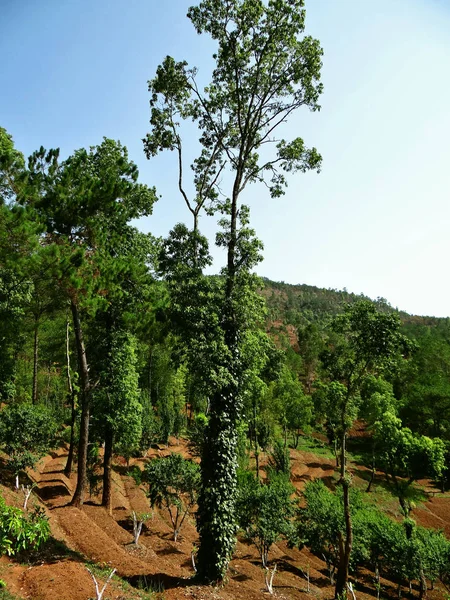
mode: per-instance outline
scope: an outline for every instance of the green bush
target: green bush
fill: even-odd
[[[147,463],[143,479],[149,483],[149,494],[151,506],[163,507],[167,509],[169,513],[174,533],[174,541],[176,541],[180,530],[186,517],[197,501],[197,495],[200,485],[200,472],[199,465],[189,460],[185,459],[179,454],[174,453],[164,458],[153,459]]]
[[[27,514],[18,508],[6,505],[3,498],[0,495],[0,555],[6,554],[10,556],[23,551],[35,550],[44,542],[49,538],[50,530],[48,520],[40,509]]]
[[[143,473],[139,466],[135,465],[131,467],[132,468],[128,471],[128,475],[132,477],[135,482],[137,486],[141,485],[143,476]]]
[[[289,449],[282,441],[276,440],[274,444],[273,449],[268,459],[268,463],[266,469],[269,479],[270,479],[275,475],[284,475],[288,479],[290,478],[291,470],[291,463]]]
[[[268,561],[268,556],[271,546],[282,537],[290,538],[292,530],[291,518],[294,514],[295,503],[291,498],[294,488],[286,479],[284,475],[273,475],[268,484],[262,485],[249,473],[240,472],[238,476],[239,492],[237,506],[237,514],[240,527],[244,529],[249,539],[253,541],[261,557],[262,565],[266,568]]]
[[[203,413],[199,413],[195,415],[194,422],[190,429],[189,436],[193,449],[196,454],[201,455],[203,443],[205,438],[205,434],[209,419],[207,415]]]
[[[450,543],[440,531],[418,527],[412,519],[405,519],[403,523],[395,522],[375,507],[365,503],[360,493],[354,491],[350,497],[353,527],[353,547],[351,555],[350,568],[354,571],[363,565],[376,574],[376,586],[380,586],[380,573],[386,574],[389,578],[399,581],[419,581],[427,579],[433,583],[438,579],[445,580],[449,574]],[[296,544],[308,546],[316,555],[325,557],[331,576],[337,567],[339,556],[339,536],[345,531],[344,514],[341,488],[334,494],[320,481],[314,481],[306,485],[304,492],[306,503],[298,512]]]
[[[19,473],[27,468],[33,468],[41,457],[47,453],[55,439],[57,426],[49,410],[42,406],[24,403],[7,406],[0,414],[0,442],[9,456],[8,465],[16,477],[16,486],[18,486],[18,479]]]

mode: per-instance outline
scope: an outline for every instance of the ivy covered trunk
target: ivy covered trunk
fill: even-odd
[[[225,574],[235,546],[237,529],[235,515],[235,506],[237,486],[236,470],[237,466],[237,417],[239,408],[235,389],[231,386],[214,397],[211,403],[211,413],[202,458],[202,489],[199,497],[198,526],[200,537],[200,545],[198,555],[198,574],[201,579],[210,582],[222,580]]]
[[[64,473],[68,478],[72,472],[74,452],[75,436],[76,413],[75,402],[74,394],[72,392],[71,397],[71,431],[70,438],[68,455],[66,465],[64,471]]]
[[[309,36],[301,37],[306,26],[302,0],[282,0],[263,2],[202,0],[198,5],[189,7],[188,16],[198,34],[208,33],[217,45],[210,83],[203,90],[196,80],[197,70],[168,56],[157,69],[155,78],[149,81],[152,130],[143,141],[148,159],[163,150],[176,150],[178,157],[178,185],[181,196],[194,218],[193,245],[194,259],[189,274],[195,277],[209,262],[209,257],[200,252],[200,238],[197,234],[197,218],[200,210],[223,215],[218,224],[223,228],[216,236],[216,245],[227,250],[227,264],[223,273],[225,282],[223,297],[214,307],[219,320],[210,320],[217,339],[211,340],[211,332],[205,334],[216,363],[216,371],[208,383],[208,395],[211,399],[210,416],[202,459],[202,490],[199,498],[198,523],[200,538],[198,573],[204,579],[211,582],[223,579],[235,544],[236,525],[235,518],[237,448],[237,428],[241,414],[241,375],[245,370],[241,356],[241,343],[253,321],[252,311],[259,302],[250,298],[252,270],[261,259],[262,246],[248,226],[248,207],[237,203],[246,187],[254,183],[265,183],[272,198],[282,196],[287,183],[286,174],[320,168],[321,158],[315,148],[307,148],[302,139],[284,140],[274,133],[296,109],[307,105],[311,110],[319,110],[318,99],[322,91],[320,76],[322,50],[318,41]],[[199,141],[202,150],[191,165],[194,175],[195,197],[189,198],[185,190],[180,116],[183,121],[195,121],[201,132]],[[222,174],[227,171],[234,174],[233,188],[228,195],[221,190]],[[176,256],[185,237],[178,228],[176,244],[167,245],[168,256]],[[185,323],[192,315],[192,300],[184,314]],[[190,330],[196,335],[199,328],[195,322]],[[193,356],[200,346],[193,343]]]
[[[223,311],[223,328],[225,342],[229,352],[227,368],[229,383],[215,392],[211,400],[210,415],[201,461],[202,484],[198,502],[198,529],[200,537],[200,545],[198,555],[198,577],[208,582],[221,581],[225,576],[236,542],[237,525],[235,511],[237,491],[237,447],[238,439],[237,426],[242,410],[242,403],[239,393],[239,374],[240,368],[238,339],[240,334],[237,322],[234,295],[236,280],[236,268],[235,264],[237,229],[237,192],[231,205],[230,232],[228,247],[227,274]]]

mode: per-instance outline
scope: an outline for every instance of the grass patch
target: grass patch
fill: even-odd
[[[130,599],[141,600],[162,600],[162,594],[164,590],[164,586],[162,589],[146,588],[142,585],[142,587],[137,587],[130,584],[127,580],[122,578],[116,574],[114,574],[105,592],[106,596],[108,596],[107,592],[110,588],[124,593],[125,596]],[[112,568],[108,565],[100,565],[96,563],[85,563],[87,568],[89,568],[96,578],[101,588],[111,572]]]
[[[322,441],[317,439],[310,435],[303,435],[305,436],[300,436],[296,450],[306,452],[310,452],[315,454],[321,456],[334,460],[334,454],[332,450],[328,444]],[[291,440],[290,448],[293,448],[293,440]]]
[[[20,598],[18,596],[14,595],[5,588],[1,587],[3,588],[0,588],[0,600],[20,600]]]

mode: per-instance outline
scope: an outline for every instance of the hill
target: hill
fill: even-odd
[[[262,278],[264,285],[260,292],[266,303],[270,327],[274,327],[288,332],[294,346],[298,342],[294,335],[295,330],[314,324],[324,328],[331,318],[342,311],[345,306],[363,300],[371,301],[380,312],[389,312],[398,314],[403,324],[405,332],[413,338],[421,337],[426,330],[441,332],[448,331],[450,324],[450,318],[441,318],[413,315],[393,307],[385,298],[372,299],[362,294],[356,294],[343,290],[321,288],[305,284],[290,284],[283,282],[276,282],[266,278]]]

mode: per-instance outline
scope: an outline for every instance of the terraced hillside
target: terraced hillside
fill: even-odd
[[[95,596],[94,585],[85,564],[94,563],[104,570],[96,573],[103,582],[108,571],[115,567],[117,575],[107,589],[104,597],[114,600],[145,598],[163,598],[167,600],[202,599],[228,600],[261,598],[265,594],[264,575],[255,547],[240,537],[229,573],[229,579],[224,587],[213,588],[196,585],[191,579],[194,574],[191,553],[198,539],[192,520],[183,527],[179,541],[174,543],[168,514],[163,510],[155,510],[144,528],[138,548],[133,543],[131,514],[150,512],[144,486],[137,486],[124,465],[116,464],[114,472],[113,512],[110,516],[93,495],[81,510],[67,505],[76,481],[63,476],[66,450],[61,449],[42,460],[38,471],[29,472],[29,478],[37,484],[31,501],[44,507],[49,517],[54,540],[30,564],[17,562],[3,556],[0,562],[0,576],[18,598],[38,600],[87,600]],[[277,598],[293,599],[313,597],[326,599],[334,597],[326,564],[307,550],[290,549],[283,541],[270,550],[270,559],[278,565],[273,587]],[[337,479],[334,462],[328,451],[317,443],[300,450],[291,450],[293,482],[299,495],[306,482],[319,477],[329,486],[333,487]],[[417,507],[413,516],[421,524],[443,529],[450,536],[450,496],[441,494],[424,480],[429,499]],[[150,450],[147,459],[137,459],[132,463],[142,466],[145,460],[175,452],[189,455],[186,442],[171,439],[170,447]],[[356,585],[358,599],[376,597],[372,573],[362,572]],[[382,477],[378,473],[373,499],[382,502],[395,519],[398,515],[395,501],[376,491],[382,489]],[[364,488],[368,474],[362,467],[352,463],[354,486]],[[22,492],[13,492],[10,487],[2,485],[2,493],[8,503],[20,505],[23,500]],[[397,597],[397,587],[393,582],[382,580],[385,597]],[[445,598],[445,591],[438,587],[429,593],[430,598]],[[306,576],[309,571],[309,592]]]

